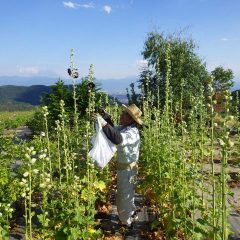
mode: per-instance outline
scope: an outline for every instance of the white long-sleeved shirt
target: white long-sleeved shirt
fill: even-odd
[[[138,161],[139,155],[140,142],[140,138],[139,131],[137,127],[133,125],[123,128],[122,126],[119,126],[117,127],[123,139],[122,143],[118,144],[117,147],[117,162],[124,164],[130,164],[130,163]]]

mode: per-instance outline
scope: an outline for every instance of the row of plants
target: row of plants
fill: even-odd
[[[23,141],[19,140],[18,145],[13,144],[11,140],[1,135],[0,154],[0,159],[2,166],[0,173],[0,187],[1,191],[0,200],[0,239],[9,239],[12,224],[18,219],[24,218],[24,239],[67,239],[71,240],[84,239],[102,239],[102,233],[95,218],[96,213],[97,203],[106,201],[106,197],[107,191],[106,187],[111,177],[108,169],[102,170],[95,168],[91,160],[88,155],[91,147],[91,139],[94,134],[95,129],[95,125],[91,118],[92,113],[104,102],[110,112],[114,111],[113,116],[118,109],[116,104],[110,108],[107,104],[109,100],[105,93],[96,98],[95,90],[91,88],[87,88],[87,99],[83,99],[86,103],[85,114],[79,112],[77,89],[74,76],[70,75],[73,81],[72,90],[73,112],[69,113],[65,101],[59,98],[59,105],[54,107],[53,105],[41,107],[34,117],[41,125],[39,133],[35,135],[31,141]],[[85,86],[94,81],[92,67],[90,67],[89,75],[86,81]],[[71,64],[72,73],[75,67]],[[57,110],[57,118],[53,117]],[[15,163],[20,161],[20,166]]]
[[[140,158],[140,175],[144,180],[139,190],[145,194],[156,214],[156,218],[152,225],[152,229],[156,231],[155,239],[162,239],[163,235],[168,239],[215,239],[223,240],[228,239],[230,232],[228,217],[231,207],[228,203],[227,198],[231,194],[228,184],[229,177],[227,173],[228,159],[235,145],[230,136],[230,124],[235,119],[236,124],[238,120],[238,115],[233,116],[230,111],[232,97],[229,90],[222,92],[224,113],[220,116],[221,121],[216,121],[220,114],[215,111],[216,100],[213,85],[213,79],[209,77],[207,89],[203,86],[198,94],[192,94],[189,98],[190,106],[187,110],[183,108],[183,100],[187,86],[183,78],[180,85],[180,100],[174,102],[170,83],[171,73],[171,62],[170,57],[171,47],[169,43],[166,53],[166,78],[164,95],[165,99],[163,110],[160,106],[162,92],[157,88],[152,92],[149,86],[149,76],[145,75],[145,85],[142,91],[142,105],[144,116],[143,140]],[[220,174],[216,173],[214,159],[216,148],[220,148],[220,158],[221,170]],[[206,163],[212,164],[210,169],[205,168]],[[160,76],[158,67],[155,75]],[[234,127],[238,128],[237,123]]]
[[[14,145],[10,139],[0,136],[0,164],[4,167],[0,168],[0,239],[9,239],[10,227],[11,223],[14,219],[23,217],[25,221],[24,234],[26,239],[102,239],[102,234],[95,219],[97,200],[106,200],[107,188],[112,173],[107,168],[102,171],[95,168],[88,156],[91,145],[91,138],[94,134],[94,124],[91,120],[91,116],[99,107],[104,105],[116,124],[121,110],[116,103],[110,107],[108,97],[104,94],[97,94],[94,88],[88,86],[94,83],[93,70],[90,66],[89,76],[82,80],[82,85],[76,85],[76,70],[71,52],[71,64],[69,73],[73,82],[69,92],[60,81],[53,91],[53,95],[47,95],[45,100],[47,105],[39,109],[31,123],[36,127],[36,135],[31,142],[20,141],[18,145]],[[166,56],[165,60],[166,70],[164,94],[160,87],[150,88],[150,75],[145,75],[141,101],[140,101],[143,112],[144,125],[141,131],[142,140],[140,158],[140,175],[144,181],[139,189],[149,200],[152,207],[156,213],[156,218],[152,225],[152,229],[157,232],[155,239],[163,237],[167,239],[227,239],[230,232],[227,219],[230,207],[227,203],[227,197],[230,193],[227,182],[229,177],[227,173],[228,159],[234,147],[230,137],[229,122],[238,122],[239,116],[238,106],[231,107],[231,97],[229,91],[224,91],[223,100],[225,112],[221,114],[220,121],[216,121],[219,114],[215,111],[215,93],[213,87],[213,79],[208,79],[208,85],[201,87],[198,94],[187,94],[188,102],[188,109],[183,108],[187,83],[183,78],[180,84],[179,98],[174,98],[171,85],[172,67],[170,56],[172,46],[168,45],[166,49]],[[214,154],[217,146],[221,149],[221,174],[216,174],[214,161]],[[156,71],[156,82],[160,81],[161,73],[157,66]],[[205,169],[205,163],[211,163],[211,169]],[[21,161],[21,166],[16,165],[16,160]],[[230,109],[236,109],[233,117]],[[80,98],[84,96],[84,101]]]

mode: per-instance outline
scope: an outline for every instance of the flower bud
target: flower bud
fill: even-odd
[[[34,164],[36,162],[36,158],[32,158],[30,161],[31,164]]]
[[[33,171],[36,175],[39,171],[38,169],[33,169]]]
[[[234,146],[234,142],[233,142],[229,140],[228,142],[229,146],[229,147],[233,147]]]
[[[27,172],[26,172],[22,175],[25,177],[26,177],[30,174]]]

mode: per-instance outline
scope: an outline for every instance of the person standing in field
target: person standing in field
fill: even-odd
[[[128,227],[132,227],[132,222],[136,216],[136,208],[134,203],[135,185],[135,181],[137,173],[137,162],[139,157],[140,137],[139,133],[138,126],[143,124],[141,117],[142,113],[138,107],[134,103],[128,107],[122,104],[123,110],[120,116],[120,126],[114,126],[109,115],[103,110],[101,114],[100,121],[103,130],[108,139],[113,143],[117,145],[117,191],[116,202],[119,218],[122,224]]]

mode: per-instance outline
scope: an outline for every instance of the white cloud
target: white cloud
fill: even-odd
[[[63,2],[64,7],[69,8],[77,8],[77,4],[70,1],[68,2]]]
[[[224,37],[219,40],[224,41],[229,41],[233,42],[240,41],[240,38],[226,38]]]
[[[222,38],[219,40],[224,41],[229,41],[231,39],[227,38]]]
[[[94,4],[93,3],[89,3],[87,4],[80,4],[77,6],[84,8],[94,8]]]
[[[109,15],[112,10],[111,6],[107,5],[106,4],[103,8],[105,12],[107,12]]]
[[[93,3],[81,4],[75,3],[70,1],[68,2],[63,2],[64,7],[69,8],[75,8],[75,9],[80,7],[81,8],[86,8],[86,9],[90,8],[94,8],[94,4]]]
[[[148,65],[148,61],[146,60],[140,59],[142,60],[136,60],[136,63],[138,67],[146,67]]]
[[[17,66],[18,72],[19,73],[22,75],[35,75],[39,74],[40,71],[38,67],[32,66],[25,67],[21,66]]]

